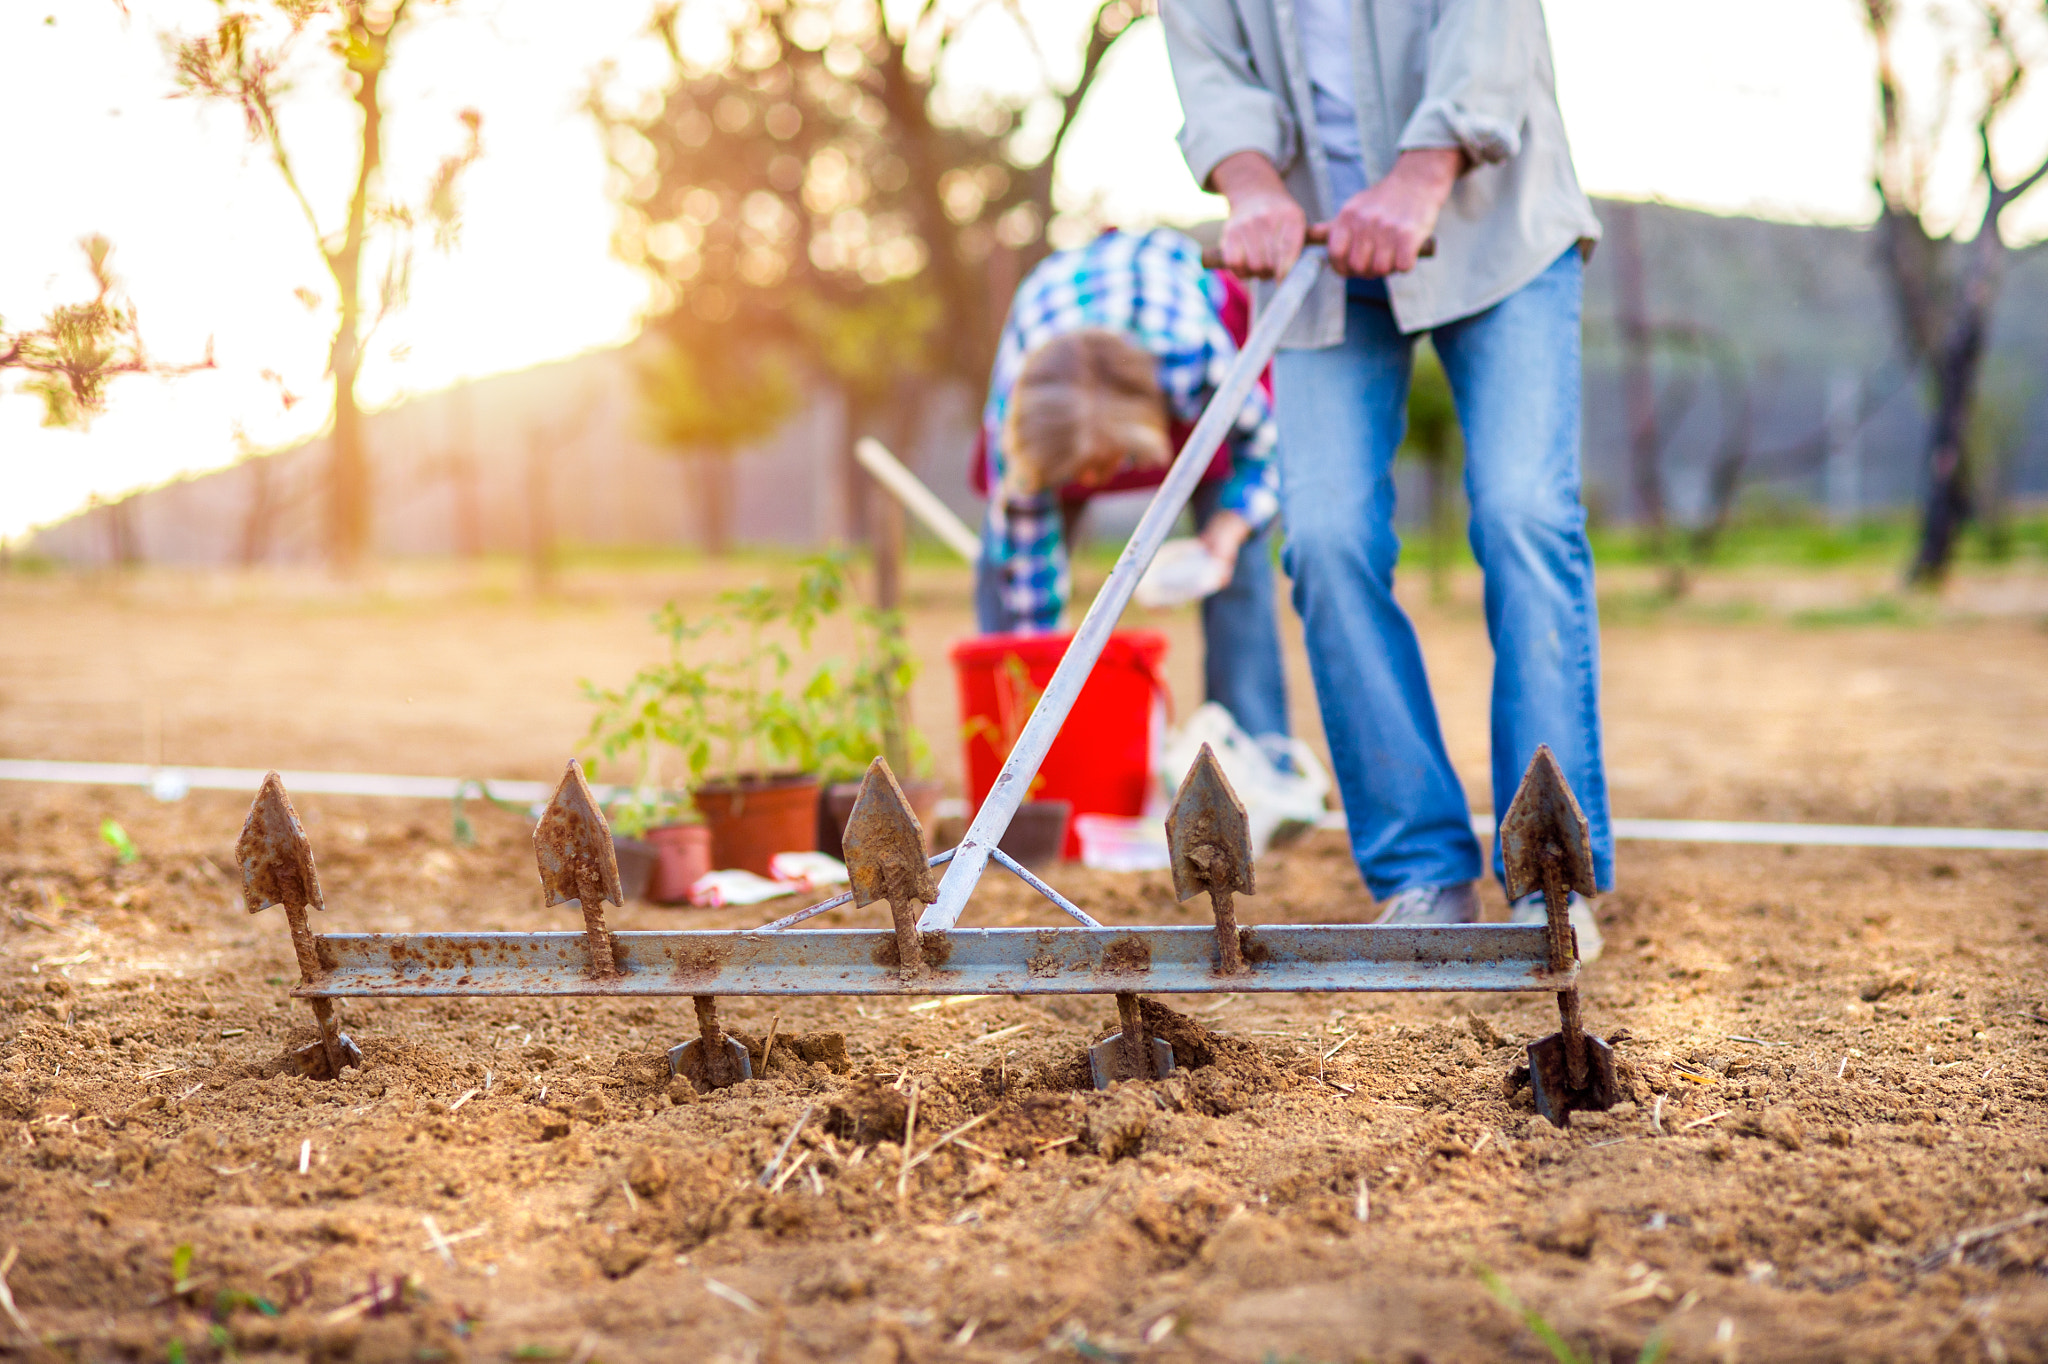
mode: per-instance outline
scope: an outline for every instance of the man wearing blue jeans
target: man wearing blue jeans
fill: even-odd
[[[1161,13],[1185,117],[1181,146],[1197,179],[1229,199],[1223,258],[1242,275],[1283,274],[1300,254],[1308,221],[1327,223],[1331,266],[1288,333],[1275,368],[1285,552],[1357,862],[1388,923],[1458,923],[1479,917],[1474,885],[1484,866],[1461,785],[1448,759],[1413,628],[1394,598],[1393,462],[1403,431],[1414,338],[1428,332],[1443,362],[1464,427],[1471,544],[1485,576],[1485,613],[1496,656],[1491,715],[1491,783],[1498,817],[1539,743],[1552,747],[1588,818],[1599,884],[1612,884],[1612,849],[1598,714],[1598,632],[1591,563],[1579,498],[1581,261],[1600,228],[1576,180],[1558,109],[1540,0],[1164,0]],[[1582,956],[1597,956],[1600,938],[1588,908],[1573,897]],[[1541,892],[1513,906],[1516,922],[1543,922]]]

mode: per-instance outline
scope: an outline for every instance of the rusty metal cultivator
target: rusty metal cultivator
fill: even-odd
[[[249,910],[284,905],[302,975],[294,994],[310,1002],[321,1030],[308,1067],[334,1076],[361,1055],[334,1023],[332,999],[347,997],[542,996],[692,996],[699,1035],[669,1052],[671,1071],[709,1089],[750,1077],[749,1053],[719,1025],[719,996],[812,995],[1114,994],[1122,1028],[1089,1050],[1095,1084],[1165,1075],[1177,1061],[1167,1040],[1146,1035],[1139,996],[1153,993],[1451,991],[1553,991],[1560,1001],[1561,1031],[1529,1047],[1529,1074],[1540,1112],[1562,1126],[1572,1110],[1608,1107],[1615,1096],[1611,1052],[1580,1026],[1576,946],[1568,919],[1568,892],[1594,892],[1586,822],[1548,749],[1539,749],[1501,827],[1510,894],[1544,891],[1548,925],[1237,925],[1234,900],[1255,890],[1247,814],[1206,746],[1182,782],[1166,824],[1177,899],[1209,894],[1215,927],[1118,927],[1100,923],[996,847],[1133,592],[1324,262],[1314,246],[1260,309],[1257,324],[1094,601],[959,846],[927,859],[921,829],[885,762],[871,764],[844,836],[851,890],[752,931],[609,931],[603,903],[623,904],[610,830],[579,768],[571,762],[534,835],[546,904],[578,902],[583,931],[547,933],[312,934],[306,907],[323,908],[311,849],[277,774],[265,778],[237,846]],[[959,928],[959,918],[989,861],[998,861],[1078,923],[1055,929]],[[841,905],[889,904],[890,929],[800,929],[805,920]]]
[[[1177,897],[1208,892],[1214,927],[1118,927],[1101,924],[1027,872],[1002,859],[1080,924],[1069,928],[923,930],[916,915],[935,893],[929,869],[953,860],[950,852],[926,859],[921,830],[886,763],[877,758],[867,774],[844,840],[853,889],[756,930],[610,931],[603,903],[622,904],[610,833],[579,768],[571,763],[535,832],[536,857],[548,903],[578,902],[582,931],[528,933],[313,934],[306,907],[323,908],[311,847],[278,777],[270,774],[253,803],[237,849],[249,908],[284,905],[302,975],[294,994],[311,1003],[321,1034],[303,1059],[311,1071],[331,1075],[362,1060],[356,1045],[336,1028],[331,1001],[344,997],[557,996],[691,996],[700,1035],[669,1051],[670,1070],[708,1090],[751,1077],[751,1056],[719,1025],[719,996],[812,995],[1114,994],[1123,1028],[1088,1050],[1095,1084],[1163,1076],[1176,1066],[1169,1042],[1145,1034],[1139,1000],[1143,994],[1238,992],[1555,991],[1563,1027],[1529,1048],[1529,1072],[1541,1113],[1562,1125],[1569,1111],[1613,1103],[1612,1054],[1579,1026],[1575,944],[1564,908],[1552,909],[1548,926],[1237,925],[1234,898],[1254,888],[1246,815],[1206,745],[1181,786],[1166,825]],[[1535,875],[1551,905],[1563,907],[1584,853],[1585,825],[1558,822],[1578,809],[1545,749],[1531,765],[1504,829],[1511,877]],[[878,902],[891,908],[889,929],[800,929],[796,924],[834,908]]]

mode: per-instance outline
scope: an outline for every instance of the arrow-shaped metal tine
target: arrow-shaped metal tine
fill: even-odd
[[[252,804],[237,842],[236,857],[242,872],[244,902],[252,915],[275,903],[283,906],[303,984],[309,985],[325,971],[307,915],[307,905],[324,910],[313,854],[302,825],[276,771],[267,773]],[[346,1052],[334,1020],[331,1000],[316,997],[311,1001],[331,1079],[340,1077]]]
[[[1507,894],[1511,901],[1540,889],[1545,897],[1551,970],[1568,971],[1577,955],[1569,918],[1569,897],[1572,890],[1588,896],[1597,893],[1587,820],[1548,745],[1539,745],[1500,824],[1500,836]],[[1588,1083],[1589,1067],[1578,992],[1576,986],[1557,993],[1570,1086],[1581,1090]]]
[[[577,900],[584,918],[589,952],[588,972],[593,978],[604,979],[619,973],[604,918],[603,901],[623,907],[624,901],[610,828],[578,764],[571,760],[554,795],[536,827],[533,842],[547,906]]]
[[[878,900],[888,901],[896,933],[899,970],[905,978],[923,973],[924,964],[916,916],[937,895],[925,853],[922,828],[886,761],[877,756],[868,768],[848,820],[843,839],[854,904],[863,907]]]
[[[1256,893],[1248,816],[1209,744],[1204,743],[1180,785],[1165,824],[1177,902],[1182,902],[1207,889],[1216,923],[1219,974],[1241,975],[1244,964],[1234,908],[1234,893]]]
[[[967,831],[938,891],[918,924],[923,931],[949,930],[957,924],[979,879],[1130,600],[1138,581],[1169,534],[1214,454],[1234,424],[1251,389],[1325,266],[1326,255],[1322,247],[1309,247],[1259,310],[1253,329],[1146,510],[1108,578],[1091,605]]]

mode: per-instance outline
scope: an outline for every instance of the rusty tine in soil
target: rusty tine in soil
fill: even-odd
[[[1095,1089],[1107,1089],[1116,1080],[1133,1078],[1146,1079],[1163,1078],[1175,1069],[1176,1059],[1171,1046],[1165,1039],[1149,1035],[1144,1023],[1141,998],[1134,992],[1116,992],[1121,1028],[1087,1049],[1092,1079]]]
[[[235,849],[242,874],[244,902],[252,915],[273,904],[283,905],[303,985],[310,985],[326,971],[307,917],[307,905],[324,910],[312,850],[277,771],[268,772],[250,808]],[[338,1078],[345,1065],[362,1065],[360,1050],[335,1024],[332,1001],[319,997],[310,1001],[320,1032],[318,1047],[329,1078]]]
[[[1234,908],[1234,895],[1256,893],[1248,817],[1209,745],[1205,743],[1182,781],[1165,824],[1176,900],[1183,903],[1204,889],[1208,890],[1216,925],[1219,975],[1241,975],[1245,968]]]
[[[669,1050],[667,1054],[672,1075],[681,1076],[708,1089],[722,1088],[752,1077],[750,1056],[744,1045],[724,1032],[717,1014],[716,996],[699,995],[692,998],[699,1027],[699,1037]]]
[[[916,920],[924,907],[938,897],[927,863],[922,829],[884,758],[876,757],[867,770],[846,827],[843,844],[856,907],[864,907],[880,899],[889,903],[896,935],[899,974],[906,981],[923,973],[926,965]]]
[[[1549,747],[1540,744],[1499,827],[1508,898],[1512,901],[1540,888],[1546,903],[1550,969],[1560,974],[1571,970],[1578,954],[1569,919],[1569,892],[1590,896],[1597,893],[1587,821]],[[1616,1083],[1611,1050],[1605,1042],[1584,1032],[1578,990],[1575,984],[1557,992],[1561,1031],[1529,1045],[1529,1073],[1539,1112],[1558,1126],[1567,1125],[1570,1111],[1610,1109],[1615,1100]]]
[[[554,795],[535,829],[534,842],[539,872],[548,906],[575,899],[582,909],[588,944],[588,974],[595,979],[608,979],[619,974],[602,906],[606,899],[623,908],[624,902],[611,832],[578,764],[571,760]]]
[[[1116,995],[1120,1021],[1120,1038],[1123,1060],[1133,1073],[1141,1074],[1148,1068],[1146,1064],[1147,1036],[1144,1027],[1140,999],[1133,993],[1121,992]]]

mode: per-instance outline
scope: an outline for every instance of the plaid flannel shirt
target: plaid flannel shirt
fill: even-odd
[[[1198,246],[1181,233],[1160,229],[1140,234],[1108,231],[1085,246],[1051,255],[1028,274],[1016,294],[1001,336],[982,422],[992,478],[984,530],[985,556],[1001,572],[1001,598],[1026,629],[1055,629],[1072,588],[1058,490],[1023,496],[1005,489],[1003,432],[1010,397],[1028,353],[1052,337],[1091,327],[1122,332],[1157,358],[1159,382],[1172,419],[1193,424],[1237,355],[1237,345],[1218,316],[1224,297],[1223,283],[1201,267]],[[1232,466],[1218,502],[1259,530],[1277,513],[1276,428],[1267,394],[1255,385],[1228,438]]]

